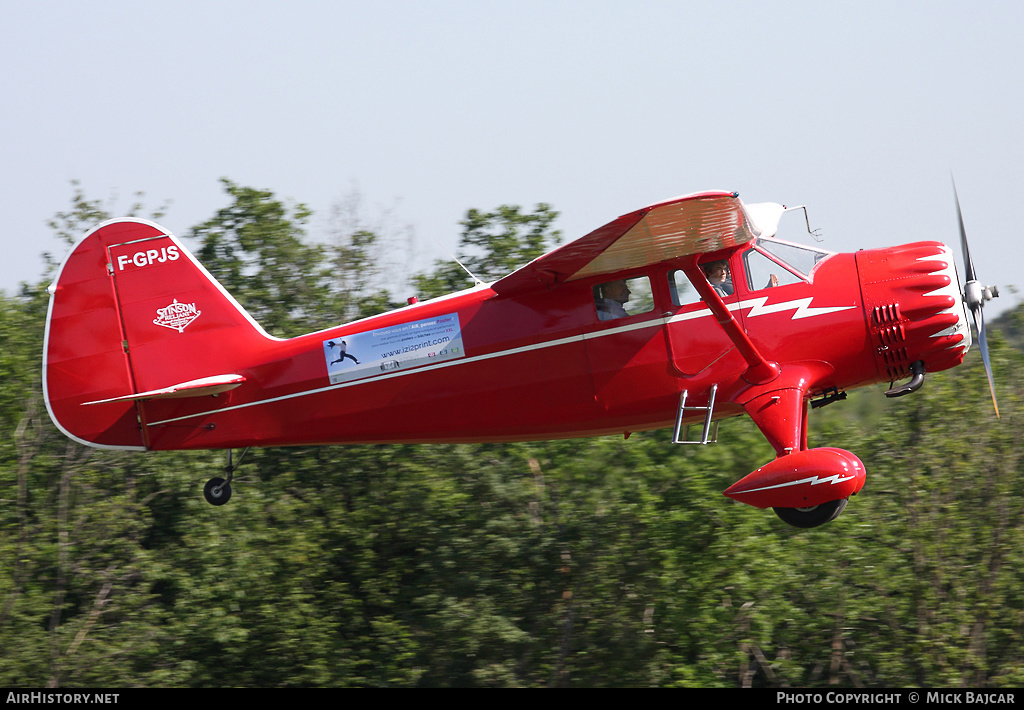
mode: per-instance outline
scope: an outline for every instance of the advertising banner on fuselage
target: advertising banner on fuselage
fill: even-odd
[[[454,313],[333,338],[322,341],[330,383],[335,384],[464,357],[458,314]]]

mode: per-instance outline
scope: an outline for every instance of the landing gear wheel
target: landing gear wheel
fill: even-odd
[[[785,508],[777,507],[773,509],[777,516],[786,523],[792,526],[805,529],[817,527],[836,519],[846,507],[849,499],[841,499],[806,508]]]
[[[204,496],[208,503],[215,506],[224,505],[230,499],[232,491],[230,484],[220,477],[214,477],[207,482],[204,488]]]

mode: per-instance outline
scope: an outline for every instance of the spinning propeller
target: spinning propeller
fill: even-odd
[[[999,412],[994,389],[994,384],[985,331],[983,311],[985,301],[999,296],[998,288],[994,286],[984,286],[977,280],[970,254],[961,210],[954,182],[954,191],[965,269],[964,302],[971,311],[978,334],[978,341],[989,384],[994,407],[998,419]]]

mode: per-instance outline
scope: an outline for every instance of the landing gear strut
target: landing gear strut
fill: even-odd
[[[207,502],[214,506],[218,506],[226,504],[230,498],[232,493],[230,482],[232,481],[234,472],[240,464],[243,457],[248,450],[248,446],[242,451],[237,460],[233,462],[231,448],[227,452],[227,463],[224,469],[227,475],[227,479],[216,477],[210,479],[204,487],[204,496]]]

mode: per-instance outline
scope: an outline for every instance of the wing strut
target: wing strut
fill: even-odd
[[[719,324],[747,363],[748,367],[742,378],[750,384],[758,385],[767,384],[779,376],[781,369],[778,363],[767,360],[759,351],[741,327],[720,297],[711,286],[703,272],[697,264],[695,258],[690,258],[683,268],[684,273],[715,316]]]

